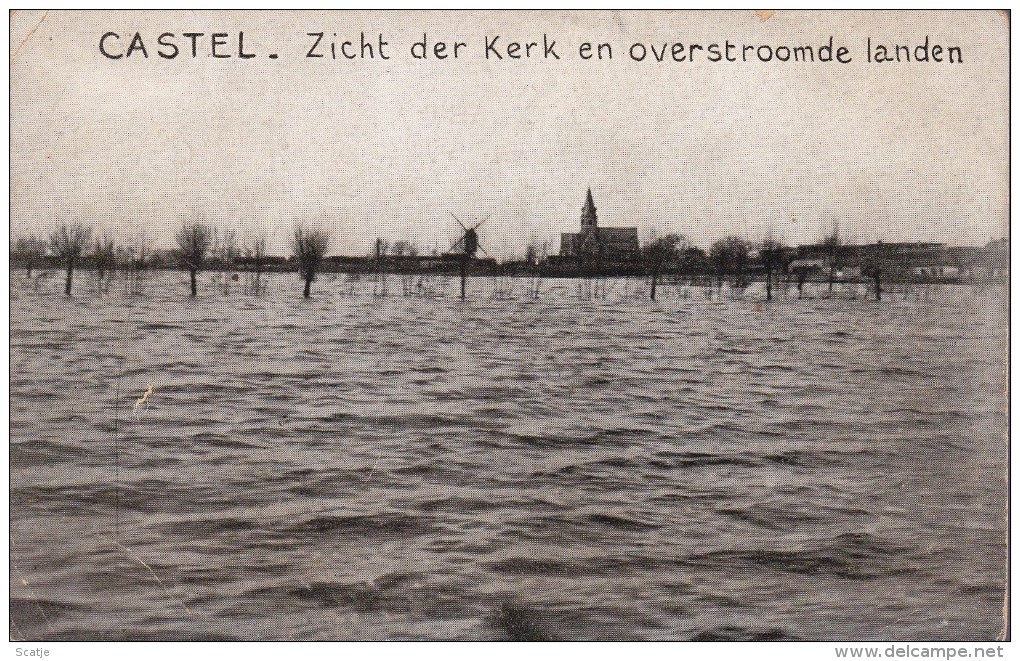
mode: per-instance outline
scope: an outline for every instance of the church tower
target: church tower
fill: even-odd
[[[582,232],[588,229],[593,229],[597,228],[597,217],[596,208],[594,204],[590,187],[587,192],[587,196],[581,215],[581,228]]]

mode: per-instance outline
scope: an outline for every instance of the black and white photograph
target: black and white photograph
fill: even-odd
[[[1010,14],[1008,10],[10,10],[9,15],[9,654],[75,659],[53,643],[219,642],[209,659],[236,652],[229,642],[487,641],[733,643],[823,643],[819,657],[1002,657],[1009,629]]]

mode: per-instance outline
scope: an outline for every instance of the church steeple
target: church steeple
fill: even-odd
[[[597,228],[597,215],[590,187],[589,186],[586,199],[581,215],[581,224],[582,230],[586,228]]]

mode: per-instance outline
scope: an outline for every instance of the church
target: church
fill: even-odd
[[[637,260],[640,256],[640,249],[637,228],[631,227],[598,227],[597,214],[590,188],[588,188],[586,200],[581,212],[581,227],[579,233],[563,233],[561,237],[560,257],[589,258],[607,262],[628,262]]]

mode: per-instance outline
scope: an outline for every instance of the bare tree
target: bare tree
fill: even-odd
[[[803,298],[803,288],[809,274],[810,268],[801,266],[794,269],[797,280],[798,298]]]
[[[881,279],[886,260],[886,248],[882,241],[878,241],[876,245],[870,250],[862,265],[862,274],[873,279],[874,287],[874,291],[877,301],[881,301],[882,291],[882,283]]]
[[[219,233],[214,231],[214,242],[213,253],[223,273],[224,294],[229,294],[230,283],[233,278],[236,265],[241,253],[238,244],[236,231],[229,229]]]
[[[689,245],[682,256],[681,263],[682,269],[685,275],[689,278],[691,283],[694,284],[695,276],[709,272],[711,268],[709,257],[705,250],[695,245]]]
[[[122,262],[126,265],[129,293],[134,294],[141,294],[144,271],[148,268],[152,252],[151,244],[144,233],[139,233],[136,237],[130,240],[130,244],[122,248]]]
[[[721,290],[724,278],[729,269],[730,256],[727,244],[723,238],[713,243],[710,249],[709,256],[715,270],[717,281],[717,287]]]
[[[405,256],[414,257],[418,255],[418,248],[414,243],[406,240],[398,240],[392,244],[392,254],[396,256]]]
[[[92,261],[97,273],[98,287],[102,289],[105,276],[109,273],[111,274],[116,270],[117,252],[117,248],[114,240],[112,236],[109,232],[103,232],[96,239],[92,254]]]
[[[785,248],[781,242],[774,239],[771,236],[763,240],[759,248],[759,254],[766,273],[766,300],[771,301],[772,295],[773,275],[776,269],[781,264],[785,250]]]
[[[265,269],[266,263],[266,250],[267,240],[264,234],[260,234],[247,237],[244,246],[244,256],[247,263],[252,272],[249,289],[252,294],[259,295],[262,289],[262,274]]]
[[[529,264],[533,264],[537,263],[538,259],[538,249],[535,243],[529,243],[526,248],[524,260]]]
[[[746,271],[749,253],[748,243],[743,239],[733,234],[713,243],[710,250],[710,257],[716,269],[718,287],[721,289],[723,280],[728,273],[734,276],[733,285],[738,288],[747,286]]]
[[[69,296],[71,294],[73,278],[73,271],[90,241],[92,228],[76,222],[70,224],[64,223],[57,227],[50,236],[49,243],[50,249],[66,266],[66,279],[65,294]]]
[[[747,286],[748,282],[747,271],[747,266],[749,258],[750,246],[746,241],[738,237],[729,237],[730,252],[734,270],[734,285],[739,288],[743,288]]]
[[[319,229],[313,229],[300,225],[295,228],[292,246],[294,256],[298,263],[299,273],[305,283],[303,294],[305,298],[309,297],[312,282],[320,268],[327,251],[330,240],[330,236],[327,231]]]
[[[26,269],[26,277],[31,277],[33,268],[42,261],[47,249],[47,245],[46,241],[34,235],[19,236],[14,243],[11,252],[11,258],[21,261]]]
[[[176,240],[179,247],[178,254],[182,263],[188,270],[190,274],[191,297],[197,297],[197,274],[202,267],[213,242],[213,233],[208,226],[200,222],[186,223],[177,233]]]
[[[678,265],[682,256],[689,247],[689,243],[683,235],[672,233],[651,240],[644,246],[643,256],[648,274],[651,278],[650,298],[653,302],[656,297],[657,286],[663,270]]]
[[[838,218],[833,223],[832,233],[824,238],[822,243],[825,248],[828,262],[828,290],[830,294],[832,293],[835,279],[835,274],[838,266],[839,248],[841,244]]]
[[[549,247],[549,240],[544,240],[539,244],[538,239],[533,239],[527,247],[526,254],[526,259],[530,266],[531,279],[530,277],[528,292],[529,298],[538,299],[540,295],[542,275],[544,264],[548,257]]]

